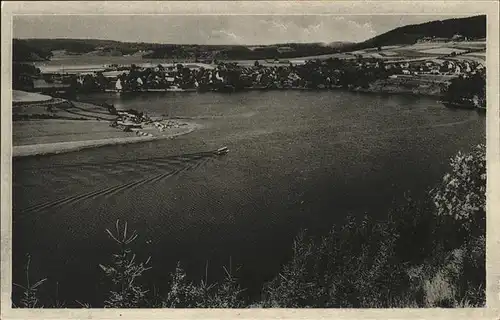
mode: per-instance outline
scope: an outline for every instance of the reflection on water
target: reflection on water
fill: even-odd
[[[83,100],[113,103],[119,108],[144,110],[151,114],[188,118],[203,125],[202,129],[177,139],[91,149],[73,153],[15,160],[13,181],[14,279],[21,278],[24,253],[31,253],[34,266],[33,277],[47,277],[54,283],[59,282],[59,293],[70,299],[99,301],[100,272],[96,264],[108,261],[113,248],[104,231],[118,219],[127,221],[140,235],[135,249],[141,257],[152,256],[153,268],[147,276],[160,287],[165,286],[177,260],[182,261],[187,272],[196,278],[203,275],[208,260],[210,278],[216,281],[223,273],[221,266],[227,264],[230,256],[234,265],[241,265],[240,276],[243,286],[253,293],[263,281],[274,275],[290,254],[291,240],[302,227],[314,233],[325,232],[332,224],[341,222],[347,214],[382,214],[395,205],[407,190],[420,197],[445,173],[449,158],[459,150],[466,150],[485,140],[485,116],[472,111],[447,109],[432,99],[395,96],[383,96],[338,92],[249,92],[227,95],[208,93],[153,93],[133,95],[98,94],[79,98]],[[227,145],[231,151],[226,156],[216,157],[208,151]]]

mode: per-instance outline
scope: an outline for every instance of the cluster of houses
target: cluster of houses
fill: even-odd
[[[455,60],[434,59],[432,60],[425,60],[411,63],[407,62],[387,64],[386,69],[397,68],[401,69],[401,75],[424,75],[428,74],[432,75],[465,76],[480,72],[485,68],[483,64],[471,61]]]
[[[103,74],[107,79],[108,83],[104,84],[108,89],[117,91],[138,90],[142,89],[150,91],[159,90],[174,91],[199,90],[197,91],[216,90],[233,87],[233,89],[260,89],[267,88],[271,89],[306,88],[314,81],[314,77],[322,79],[316,81],[320,89],[334,84],[334,79],[339,77],[342,72],[342,67],[336,68],[329,68],[321,63],[300,65],[286,64],[280,64],[268,66],[262,66],[257,63],[252,66],[241,66],[235,63],[223,63],[213,67],[188,68],[179,65],[173,70],[165,70],[160,68],[135,70],[134,71],[113,73],[113,78],[108,74]]]
[[[212,91],[247,89],[328,88],[355,84],[356,78],[363,79],[369,82],[390,77],[421,75],[445,75],[450,77],[471,75],[484,69],[484,65],[478,62],[460,59],[446,58],[385,61],[380,58],[343,60],[339,59],[313,60],[306,61],[302,64],[287,63],[262,65],[257,61],[252,65],[244,66],[234,62],[230,63],[207,64],[199,63],[173,64],[152,64],[124,66],[110,66],[103,71],[95,72],[84,72],[77,74],[43,74],[42,78],[34,80],[34,91],[43,92],[51,92],[48,90],[74,90],[82,92],[107,91]]]

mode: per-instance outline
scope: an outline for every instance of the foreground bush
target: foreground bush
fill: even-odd
[[[150,268],[145,266],[149,263],[149,259],[144,263],[136,263],[134,255],[128,246],[138,237],[134,231],[131,235],[127,236],[127,223],[125,223],[123,231],[121,231],[118,220],[116,223],[116,234],[114,234],[108,229],[105,230],[119,247],[119,251],[112,255],[113,259],[112,265],[108,266],[100,265],[101,268],[112,282],[112,287],[109,293],[109,297],[104,303],[105,307],[116,308],[131,308],[145,306],[145,298],[147,291],[143,290],[141,286],[136,284],[134,281]]]
[[[196,285],[186,280],[186,274],[178,262],[175,272],[171,275],[172,279],[167,295],[161,306],[165,308],[236,308],[244,307],[241,297],[242,290],[231,272],[231,268],[228,270],[224,267],[226,274],[224,280],[220,283],[208,284],[207,280],[202,280],[200,284]]]
[[[446,218],[451,221],[456,221],[458,226],[477,235],[483,234],[485,230],[486,194],[486,149],[484,145],[478,145],[471,153],[467,154],[460,152],[450,160],[451,169],[450,173],[445,174],[442,181],[431,194],[436,208],[437,215]]]

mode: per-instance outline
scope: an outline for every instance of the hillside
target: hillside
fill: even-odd
[[[14,39],[12,46],[12,54],[14,62],[29,61],[39,61],[48,60],[52,55],[51,50],[43,50],[29,42],[30,41]]]
[[[64,51],[68,54],[77,55],[85,54],[123,56],[121,55],[144,54],[145,59],[254,59],[287,58],[335,53],[344,47],[352,45],[352,43],[341,42],[323,43],[291,43],[255,46],[231,45],[208,45],[133,43],[108,40],[90,39],[14,39],[14,61],[38,61],[50,57],[52,51]]]
[[[89,53],[95,51],[109,52],[114,51],[118,51],[122,54],[132,54],[141,50],[143,51],[159,45],[154,44],[138,43],[132,43],[109,40],[91,39],[24,39],[21,40],[33,47],[35,47],[45,51],[65,51],[70,54],[80,54]]]
[[[350,45],[350,43],[338,42],[334,42],[330,44],[316,43],[291,43],[255,46],[243,45],[209,46],[181,45],[163,45],[158,48],[154,49],[152,53],[144,56],[146,58],[158,58],[165,59],[172,58],[213,59],[226,60],[224,59],[235,60],[251,60],[281,58],[292,58],[315,55],[329,54],[338,52],[343,47]]]
[[[486,15],[480,15],[471,17],[432,21],[425,23],[400,27],[355,45],[355,49],[360,49],[403,44],[413,44],[419,39],[426,37],[434,37],[451,39],[454,35],[459,34],[470,39],[486,38]]]

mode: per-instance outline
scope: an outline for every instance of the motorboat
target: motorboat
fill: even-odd
[[[222,147],[216,150],[215,153],[215,154],[220,155],[224,155],[228,153],[229,151],[228,147],[224,146],[226,147]]]

